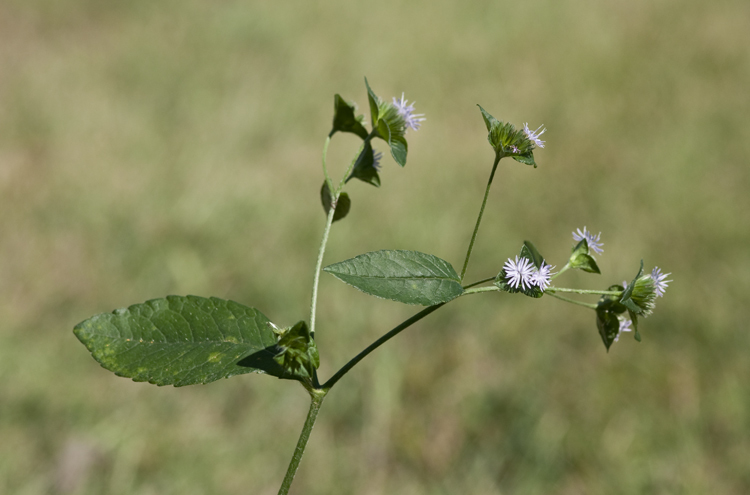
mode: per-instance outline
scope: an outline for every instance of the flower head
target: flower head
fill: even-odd
[[[671,275],[671,273],[664,274],[658,267],[654,267],[652,271],[651,275],[654,285],[655,292],[657,297],[663,297],[665,289],[667,288],[668,283],[673,280],[665,280],[667,276]]]
[[[578,231],[572,233],[574,241],[580,241],[586,239],[589,248],[598,254],[602,254],[603,250],[602,248],[603,244],[600,240],[601,232],[595,236],[584,227],[582,232],[580,228],[576,230]]]
[[[373,161],[372,166],[375,170],[379,171],[381,166],[380,164],[383,154],[382,152],[376,152],[373,148]]]
[[[538,284],[535,280],[535,269],[533,263],[525,257],[520,258],[516,256],[514,261],[509,258],[507,262],[504,265],[505,277],[511,287],[518,289],[520,285],[523,290],[524,290]]]
[[[548,265],[543,260],[538,270],[534,272],[532,276],[532,280],[536,286],[538,286],[543,292],[550,284],[550,280],[552,273],[550,271],[556,267]]]
[[[538,138],[547,130],[542,128],[544,126],[541,126],[534,131],[531,131],[528,126],[528,123],[525,123],[523,127],[523,131],[527,138],[537,146],[537,147],[544,148],[544,143],[546,143]]]
[[[620,334],[624,332],[628,332],[632,331],[631,326],[632,323],[631,320],[624,317],[619,317],[619,328],[618,333],[613,342],[617,342],[619,339]]]
[[[519,153],[519,148],[517,146],[513,145],[511,145],[510,148],[511,152],[516,154]]]
[[[402,97],[398,100],[393,96],[393,104],[404,121],[406,125],[414,130],[418,130],[421,124],[425,119],[423,114],[417,114],[415,113],[414,103],[407,105],[408,100],[404,99],[404,93],[402,93]]]

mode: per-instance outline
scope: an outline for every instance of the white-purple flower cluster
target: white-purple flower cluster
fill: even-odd
[[[544,148],[544,142],[538,138],[547,130],[541,126],[534,131],[531,131],[528,126],[528,123],[525,123],[523,127],[523,131],[529,140],[534,143],[534,145],[540,148]]]
[[[550,280],[552,275],[551,271],[555,267],[546,264],[544,260],[538,270],[528,258],[515,256],[515,261],[510,258],[504,265],[505,277],[509,285],[517,290],[520,287],[523,291],[533,287],[539,287],[542,292],[550,285]]]
[[[376,152],[373,148],[373,161],[372,166],[375,170],[380,171],[380,162],[382,158],[383,154],[382,152]]]
[[[631,325],[632,321],[624,317],[618,317],[619,321],[619,326],[618,333],[615,337],[614,342],[618,342],[620,334],[624,332],[628,332],[632,331]]]
[[[420,125],[425,119],[423,114],[417,114],[415,113],[414,103],[406,105],[408,101],[404,97],[404,92],[399,101],[393,96],[393,104],[397,110],[400,116],[404,119],[406,126],[411,128],[416,131],[419,130]]]
[[[572,232],[573,238],[575,241],[579,242],[584,239],[586,239],[589,248],[598,254],[602,254],[603,250],[602,248],[603,244],[600,240],[601,232],[595,236],[587,230],[586,226],[584,226],[583,231],[579,228],[576,232]]]
[[[672,280],[665,280],[667,276],[671,275],[671,273],[664,274],[658,267],[654,267],[651,274],[652,279],[654,284],[654,289],[657,297],[663,297],[665,289],[667,288],[669,282],[672,282]]]

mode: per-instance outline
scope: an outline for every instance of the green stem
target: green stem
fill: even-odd
[[[495,161],[494,161],[491,173],[487,184],[483,200],[477,220],[470,242],[461,273],[460,280],[462,281],[465,275],[470,257],[471,255],[483,214],[488,198],[489,192],[499,161],[502,157],[501,153],[496,153]]]
[[[328,149],[331,139],[332,133],[326,139],[323,150],[322,159],[322,163],[325,179],[329,189],[329,191],[333,192],[333,184],[328,172],[327,167],[327,153]]]
[[[373,351],[408,327],[440,308],[447,303],[440,303],[426,308],[400,324],[374,342],[347,363],[326,382],[322,387],[323,390],[327,391],[331,388],[352,368]]]
[[[493,276],[473,283],[465,286],[462,288],[466,289],[485,283],[490,281],[494,281],[496,277]]]
[[[560,271],[550,277],[550,280],[554,279],[566,271],[570,268],[570,263],[568,262]]]
[[[558,295],[552,292],[547,292],[549,295],[553,297],[567,302],[586,307],[592,309],[596,309],[598,305],[578,301],[561,296]]]
[[[281,486],[277,495],[287,495],[293,481],[303,455],[318,414],[320,408],[327,392],[319,389],[310,389],[311,403],[310,408],[292,458]]]
[[[319,281],[323,259],[327,243],[330,230],[335,212],[336,204],[335,206],[336,201],[334,200],[328,213],[323,235],[319,249],[314,277],[310,313],[310,331],[314,338],[316,316],[316,312],[318,289]]]
[[[547,291],[556,292],[571,293],[584,294],[607,295],[612,295],[619,296],[623,294],[623,291],[610,291],[592,290],[561,288],[551,286],[546,289]]]
[[[486,292],[497,291],[501,290],[499,288],[493,285],[494,286],[482,287],[472,288],[464,291],[463,295],[462,296]]]

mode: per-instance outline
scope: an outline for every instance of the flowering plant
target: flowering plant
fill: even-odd
[[[403,250],[385,250],[370,252],[323,267],[325,250],[332,224],[347,217],[352,202],[343,188],[354,178],[379,187],[382,156],[372,145],[376,137],[386,144],[394,161],[404,168],[408,154],[407,131],[418,131],[425,119],[403,95],[389,102],[376,96],[365,79],[370,113],[370,130],[365,127],[364,115],[357,115],[356,106],[335,94],[333,125],[323,147],[321,199],[326,218],[313,279],[309,320],[285,327],[278,326],[258,310],[229,300],[191,296],[169,296],[92,317],[75,326],[74,333],[103,367],[121,376],[158,385],[180,386],[205,383],[254,371],[301,383],[312,399],[309,412],[279,493],[286,494],[290,488],[324,399],[337,382],[365,357],[405,329],[458,297],[489,292],[519,293],[537,299],[546,295],[595,310],[597,329],[607,351],[623,332],[634,331],[635,340],[641,341],[637,320],[652,313],[656,297],[662,297],[669,281],[657,266],[649,273],[643,272],[643,261],[633,281],[610,285],[605,291],[555,287],[552,281],[572,268],[599,275],[600,271],[594,256],[603,254],[601,233],[594,235],[585,227],[572,233],[575,244],[568,260],[557,273],[531,242],[525,240],[518,254],[508,258],[497,274],[465,285],[464,280],[498,164],[505,157],[537,168],[533,151],[544,146],[542,125],[532,132],[527,122],[521,129],[498,120],[479,106],[488,132],[488,141],[496,154],[460,275],[449,262],[427,253]],[[315,339],[319,276],[324,271],[367,294],[402,303],[426,307],[373,342],[322,384],[317,374],[320,358]],[[326,160],[329,145],[336,132],[354,133],[363,141],[338,183],[329,176]],[[601,296],[596,303],[588,303],[561,295],[567,293]]]

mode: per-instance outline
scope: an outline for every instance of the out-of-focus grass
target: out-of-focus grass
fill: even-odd
[[[0,494],[275,494],[306,411],[306,396],[298,385],[254,375],[197,387],[163,389],[118,378],[98,367],[70,332],[74,324],[93,314],[172,293],[224,296],[256,307],[282,325],[306,317],[315,253],[324,220],[318,197],[320,150],[329,128],[334,92],[366,106],[363,75],[383,97],[404,92],[429,119],[410,139],[409,163],[404,170],[386,159],[382,189],[351,183],[352,213],[333,230],[326,260],[340,260],[368,250],[392,248],[427,250],[460,266],[492,158],[476,102],[505,121],[547,125],[547,147],[537,153],[538,169],[502,162],[468,278],[493,275],[524,239],[532,239],[553,264],[563,264],[576,226],[604,232],[603,277],[570,275],[568,284],[597,288],[632,277],[641,257],[672,272],[674,281],[652,317],[642,323],[643,344],[626,339],[605,354],[589,311],[545,298],[541,301],[495,294],[459,300],[408,331],[352,372],[327,399],[293,490],[308,494],[589,493],[634,494],[749,493],[750,405],[747,319],[743,311],[750,288],[750,117],[749,5],[746,1],[588,2],[342,2],[128,2],[5,0],[0,9]],[[318,335],[323,377],[415,309],[367,297],[328,277],[322,280]],[[330,159],[341,170],[357,146],[356,139],[336,136]]]

